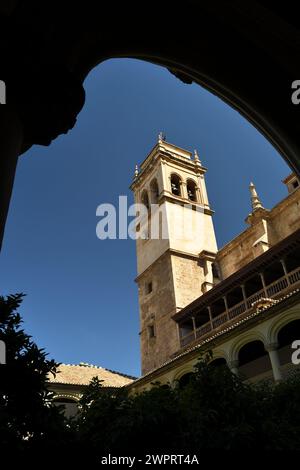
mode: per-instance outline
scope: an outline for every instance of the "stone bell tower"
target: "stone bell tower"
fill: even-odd
[[[217,249],[212,217],[213,212],[210,208],[208,200],[204,176],[206,168],[202,166],[196,150],[193,157],[192,153],[165,141],[161,133],[157,143],[143,162],[140,168],[136,167],[134,178],[131,188],[134,193],[135,203],[143,204],[136,227],[137,233],[136,247],[137,251],[137,281],[139,293],[142,375],[158,367],[170,358],[179,348],[179,333],[173,315],[213,286],[213,273],[212,265]]]

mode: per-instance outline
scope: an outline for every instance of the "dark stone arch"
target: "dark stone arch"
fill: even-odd
[[[247,343],[241,347],[238,354],[239,366],[239,373],[241,377],[247,379],[251,379],[262,374],[265,374],[271,371],[271,365],[268,353],[265,349],[263,342],[259,340],[255,340]]]
[[[299,319],[293,320],[292,320],[280,329],[278,333],[278,344],[279,348],[290,345],[295,340],[300,340],[300,317]]]
[[[26,2],[15,2],[15,8],[2,13],[10,16],[10,29],[4,31],[5,65],[10,73],[17,66],[19,72],[24,61],[28,90],[33,92],[34,85],[40,84],[35,94],[43,95],[44,100],[39,101],[23,92],[24,85],[13,80],[13,73],[5,74],[12,85],[11,91],[18,94],[20,105],[28,117],[36,110],[34,106],[25,110],[22,105],[27,103],[39,107],[41,112],[46,98],[49,105],[56,94],[59,99],[68,98],[69,102],[70,122],[68,127],[74,124],[72,113],[76,114],[83,103],[81,97],[75,110],[76,95],[81,95],[80,85],[95,66],[110,58],[123,57],[137,58],[166,67],[177,77],[186,83],[196,82],[218,96],[236,109],[259,129],[288,160],[295,168],[300,155],[297,122],[300,112],[290,101],[291,82],[299,76],[299,67],[294,59],[300,52],[299,21],[295,21],[295,7],[281,6],[280,11],[274,6],[253,0],[245,0],[242,7],[233,1],[199,2],[188,0],[178,9],[171,0],[162,1],[153,0],[144,15],[139,1],[110,3],[87,0],[84,4],[70,4],[65,0],[53,0],[42,5],[36,0]],[[42,113],[46,121],[37,116],[30,120],[32,143],[28,138],[28,144],[38,143],[37,126],[46,140],[46,128],[50,119],[58,122],[52,129],[51,139],[65,130],[59,130],[59,112],[65,110],[61,119],[67,119],[65,102],[57,103]],[[162,18],[167,18],[179,27],[180,41],[179,48],[172,34],[149,34],[149,28],[158,22]],[[189,34],[180,34],[180,27],[189,23]]]
[[[194,373],[192,372],[188,372],[181,376],[178,380],[178,387],[182,389],[188,385],[194,376]]]
[[[53,399],[54,404],[55,403],[59,403],[63,404],[68,403],[78,403],[78,400],[68,397],[63,397],[59,396]]]
[[[57,406],[63,406],[64,408],[64,413],[67,418],[75,416],[78,412],[78,407],[79,405],[78,400],[68,397],[58,396],[53,399],[53,403]]]
[[[213,93],[234,108],[261,132],[300,176],[300,141],[299,137],[300,107],[291,104],[292,82],[300,76],[299,54],[300,50],[300,27],[296,5],[286,2],[277,9],[275,5],[265,1],[244,0],[243,4],[233,1],[200,2],[189,0],[178,6],[169,0],[164,1],[154,0],[147,7],[146,15],[142,3],[135,0],[128,2],[96,2],[92,0],[71,4],[66,0],[53,0],[49,2],[34,0],[5,2],[0,0],[1,42],[1,78],[7,83],[7,95],[11,108],[23,123],[22,143],[15,152],[22,153],[35,144],[47,145],[60,134],[68,132],[75,124],[77,116],[84,103],[83,81],[95,66],[108,59],[122,57],[141,59],[164,67],[185,83],[195,82]],[[0,242],[5,223],[15,168],[15,161],[7,162],[5,158],[13,158],[2,153],[0,163]],[[163,30],[158,34],[151,34],[154,25],[162,25],[162,19],[168,18],[169,24],[176,25],[176,33],[180,39],[180,48],[173,34],[168,34]],[[0,112],[5,114],[6,110],[2,105]]]

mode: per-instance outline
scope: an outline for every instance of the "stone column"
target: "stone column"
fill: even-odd
[[[199,187],[201,192],[202,200],[201,202],[206,206],[209,207],[209,203],[208,198],[206,187],[205,180],[203,175],[200,175],[199,178]]]
[[[268,297],[267,290],[265,282],[264,274],[262,272],[258,273],[260,274],[260,276],[262,283],[265,297],[267,298]]]
[[[201,192],[200,187],[198,186],[195,187],[196,201],[198,203],[202,203]]]
[[[272,343],[265,347],[265,348],[269,355],[273,373],[274,381],[277,382],[281,380],[282,380],[282,376],[280,368],[280,363],[278,353],[278,344],[276,343]]]
[[[181,197],[185,199],[188,199],[187,188],[186,182],[181,180],[180,185],[181,193]]]
[[[280,261],[282,265],[285,277],[288,285],[290,285],[289,277],[288,272],[285,261],[282,257],[282,259],[280,259]]]
[[[193,327],[194,337],[196,340],[196,323],[195,318],[194,316],[190,317],[192,318]]]
[[[239,361],[238,360],[228,361],[228,366],[231,372],[236,375],[238,376],[239,374],[238,368],[239,364]]]
[[[228,322],[229,320],[229,311],[228,307],[227,298],[225,294],[223,297],[226,313],[227,319]]]
[[[4,104],[0,108],[0,250],[1,248],[5,226],[14,180],[18,156],[20,154],[23,141],[23,126],[17,115],[8,105]]]
[[[243,295],[243,299],[245,306],[245,310],[249,309],[248,308],[247,299],[245,285],[243,284],[241,284],[242,293]]]

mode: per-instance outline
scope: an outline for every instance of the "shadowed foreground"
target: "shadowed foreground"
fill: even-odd
[[[202,454],[206,451],[219,450],[237,451],[244,450],[297,450],[300,445],[300,375],[296,373],[286,381],[274,386],[266,383],[250,385],[244,383],[224,366],[216,367],[208,366],[209,356],[199,359],[195,372],[184,386],[175,388],[155,384],[151,390],[135,396],[129,396],[125,387],[112,392],[103,390],[99,379],[93,379],[81,400],[80,413],[70,421],[64,418],[63,409],[53,405],[51,393],[47,389],[47,375],[55,372],[57,365],[54,361],[47,360],[45,352],[39,349],[21,327],[21,317],[17,312],[23,296],[19,294],[5,298],[0,297],[0,339],[6,343],[6,364],[0,365],[0,438],[2,455],[13,457],[36,458],[41,455],[59,455],[70,463],[83,459],[87,463],[97,463],[106,455],[141,456],[148,454]]]

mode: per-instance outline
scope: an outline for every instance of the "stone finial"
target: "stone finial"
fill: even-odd
[[[138,165],[136,163],[135,168],[134,175],[134,179],[136,179],[138,177],[139,173]]]
[[[195,165],[200,166],[201,166],[201,162],[199,158],[197,150],[195,148],[194,153],[194,159]]]
[[[258,209],[263,208],[263,206],[259,198],[254,184],[251,182],[249,187],[251,196],[251,200],[252,210],[253,212]]]
[[[163,132],[159,132],[158,138],[158,142],[161,143],[161,142],[166,140],[166,137],[164,133]]]

